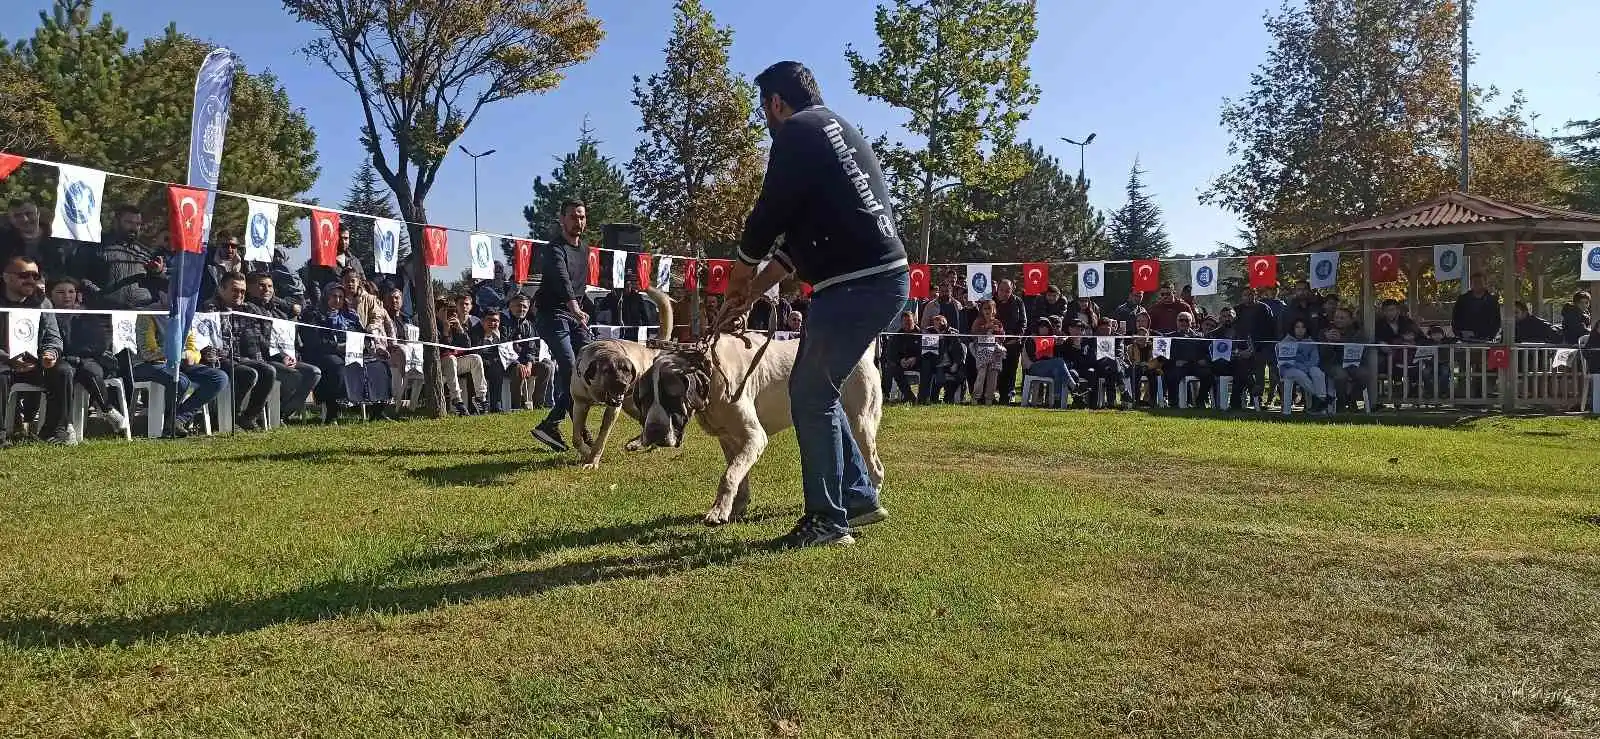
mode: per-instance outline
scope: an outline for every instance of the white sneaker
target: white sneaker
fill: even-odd
[[[120,433],[129,431],[129,421],[119,410],[111,409],[102,414],[105,419],[110,422],[115,429]]]

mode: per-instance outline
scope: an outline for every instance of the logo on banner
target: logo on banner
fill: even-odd
[[[1452,249],[1448,249],[1441,252],[1439,260],[1441,271],[1448,273],[1454,273],[1457,268],[1459,259],[1457,253]]]
[[[971,278],[971,287],[973,292],[980,295],[985,294],[989,291],[989,278],[987,274],[979,272],[973,274]]]
[[[252,246],[257,248],[267,246],[269,234],[269,225],[267,217],[262,213],[256,213],[251,217],[248,229],[248,237]]]
[[[86,224],[95,210],[96,204],[96,197],[92,187],[83,182],[75,180],[67,186],[65,214],[70,222],[81,225]]]
[[[396,256],[396,231],[385,229],[381,234],[379,247],[382,260],[385,263],[393,263]]]
[[[1215,275],[1212,269],[1208,266],[1202,266],[1196,272],[1196,282],[1199,287],[1208,287],[1213,283]]]
[[[1231,342],[1226,340],[1222,340],[1215,343],[1213,349],[1213,356],[1221,356],[1231,354]]]
[[[37,330],[34,322],[29,320],[19,320],[14,331],[15,337],[24,342],[28,342],[34,339]]]
[[[492,260],[490,247],[488,242],[485,238],[484,240],[477,240],[474,246],[474,261],[481,265],[489,264]]]
[[[202,135],[201,148],[205,155],[198,159],[206,183],[216,183],[219,177],[226,124],[226,106],[217,94],[211,94],[205,101],[201,115],[206,121]]]
[[[1314,269],[1314,273],[1318,280],[1323,281],[1330,279],[1333,275],[1334,267],[1333,261],[1329,259],[1321,259],[1316,262]]]
[[[1587,261],[1589,269],[1595,271],[1600,271],[1600,246],[1589,250],[1587,257]]]
[[[1089,268],[1084,271],[1082,279],[1083,283],[1086,288],[1093,289],[1097,287],[1100,281],[1100,277],[1099,270],[1094,268]]]
[[[1148,264],[1142,264],[1138,266],[1137,275],[1138,279],[1142,282],[1148,281],[1154,279],[1154,267]]]
[[[117,346],[130,347],[136,346],[136,325],[134,320],[119,320],[115,325],[116,332],[115,337]]]

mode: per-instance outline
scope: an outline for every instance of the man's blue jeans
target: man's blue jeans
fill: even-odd
[[[570,386],[576,355],[590,340],[589,329],[564,314],[540,311],[536,321],[536,332],[557,367],[553,381],[553,401],[549,412],[541,426],[554,426],[569,415],[572,403]]]
[[[885,326],[900,311],[909,291],[908,273],[903,269],[830,286],[813,295],[790,383],[791,410],[800,454],[805,513],[821,526],[847,530],[850,513],[876,508],[878,491],[874,489],[840,401],[842,386]]]
[[[1049,358],[1036,361],[1026,370],[1026,375],[1048,378],[1052,380],[1054,385],[1054,407],[1059,408],[1064,407],[1065,395],[1074,389],[1075,384],[1072,380],[1066,362],[1059,358]]]
[[[165,364],[144,363],[134,367],[133,375],[136,381],[148,381],[164,386],[170,399],[179,400],[176,410],[177,422],[185,426],[198,412],[227,388],[227,374],[219,369],[204,365],[185,365],[175,379],[170,369]]]

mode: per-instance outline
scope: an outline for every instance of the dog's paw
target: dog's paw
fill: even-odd
[[[600,465],[600,460],[592,460],[585,462],[581,467],[586,470],[595,470],[599,469]]]
[[[635,439],[628,442],[625,446],[625,450],[631,452],[639,451],[644,448],[641,440]]]
[[[729,522],[729,516],[722,512],[713,510],[707,513],[704,519],[705,526],[715,527],[724,525]]]

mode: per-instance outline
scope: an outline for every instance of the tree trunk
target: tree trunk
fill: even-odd
[[[407,222],[411,243],[424,246],[412,249],[410,257],[412,264],[410,279],[412,296],[413,318],[419,329],[420,338],[427,342],[439,342],[433,296],[431,273],[426,260],[426,238],[421,224],[426,223],[426,209],[421,203],[408,203],[406,199],[400,199],[402,216]],[[436,419],[445,416],[445,401],[438,347],[425,345],[423,353],[423,379],[422,406],[426,415]]]
[[[931,263],[931,233],[934,215],[933,210],[934,196],[931,172],[925,172],[924,177],[921,209],[920,240],[922,249],[923,263]]]

